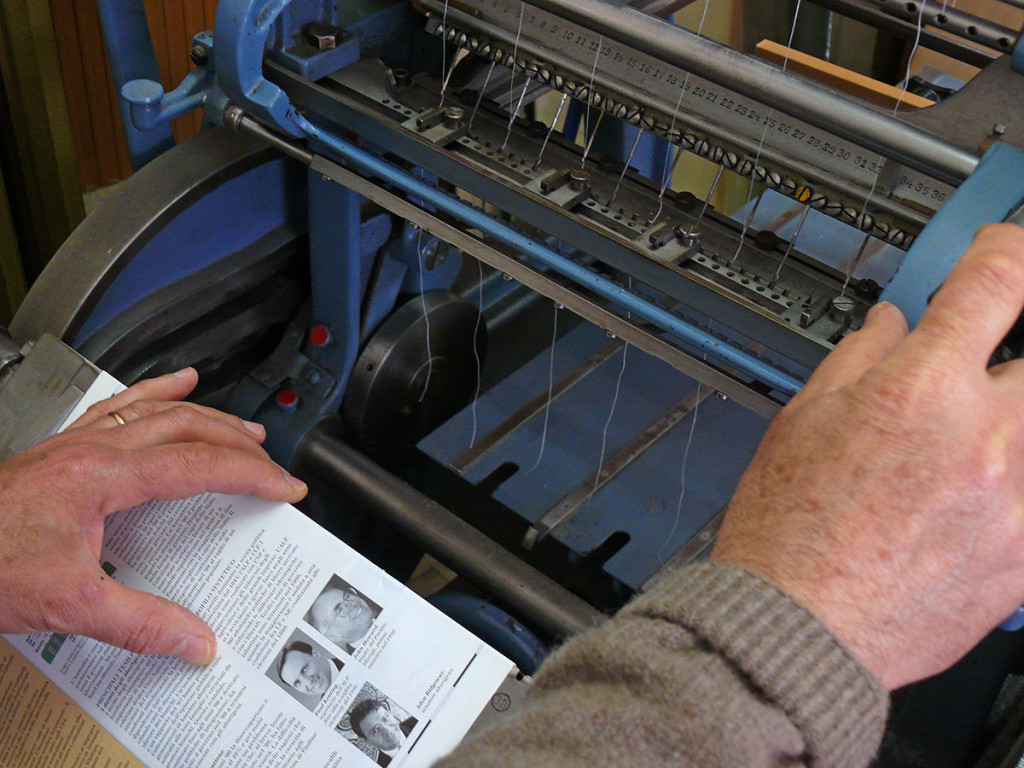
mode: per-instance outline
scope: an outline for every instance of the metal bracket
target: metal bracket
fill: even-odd
[[[0,461],[5,461],[53,433],[61,424],[99,374],[99,370],[79,354],[50,334],[44,334],[25,354],[24,359],[0,386]]]
[[[217,9],[214,34],[216,42],[214,60],[218,75],[218,84],[231,101],[243,107],[257,117],[277,127],[292,137],[305,137],[304,122],[282,89],[264,79],[262,73],[264,51],[273,28],[273,23],[292,0],[221,0]]]

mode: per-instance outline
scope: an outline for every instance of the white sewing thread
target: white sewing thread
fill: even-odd
[[[539,168],[543,155],[549,142],[551,136],[554,131],[559,118],[568,99],[568,94],[563,94],[556,112],[534,164],[532,169],[536,170]]]
[[[633,143],[632,147],[624,164],[612,194],[607,204],[609,207],[613,206],[621,187],[630,164],[637,150],[641,139],[645,132],[643,129],[638,128],[637,134]]]
[[[488,85],[497,63],[496,61],[492,61],[488,69],[483,85],[478,93],[476,101],[467,126],[467,133],[471,132],[473,124],[477,115],[480,106]]]
[[[442,64],[441,69],[443,78],[439,104],[439,108],[443,107],[448,80],[448,76],[445,75],[447,68],[446,59],[447,43],[446,39],[447,33],[447,17],[449,5],[449,0],[445,0],[445,3],[442,18],[441,40],[442,50]]]
[[[589,127],[591,106],[593,102],[595,77],[601,50],[603,46],[603,35],[600,35],[595,55],[585,107],[584,118],[584,138],[586,145],[582,159],[581,168],[585,168],[587,156],[591,145],[593,141],[593,137],[587,138],[590,134],[590,129]],[[604,112],[600,112],[597,124],[594,129],[595,136]]]
[[[753,198],[756,183],[756,173],[767,135],[773,120],[774,108],[769,108],[751,171],[751,185],[748,195],[747,204],[748,206]],[[741,252],[745,238],[757,210],[763,197],[764,189],[757,202],[751,209],[743,226],[736,251],[730,262],[734,262]],[[782,68],[783,73],[787,70],[800,11],[801,0],[797,0],[794,11],[794,15]]]
[[[433,363],[430,344],[430,325],[425,296],[425,288],[424,277],[425,265],[422,247],[422,243],[423,229],[420,227],[417,242],[417,254],[418,258],[421,305],[422,305],[425,325],[426,349],[428,364],[427,375],[419,398],[419,402],[423,401],[428,390],[432,371]]]
[[[919,48],[922,34],[925,5],[922,1],[919,10],[915,40],[908,58],[906,70],[902,88],[894,106],[892,114],[895,118],[907,92],[914,58]],[[845,296],[850,280],[867,248],[871,235],[867,233],[854,259],[851,262],[844,279],[841,295]],[[873,182],[862,206],[859,220],[862,222],[869,204],[876,191],[884,158],[880,153],[876,162],[878,170],[874,177]]]
[[[674,521],[669,533],[658,553],[658,558],[661,565],[665,565],[664,553],[674,537],[681,519],[681,513],[686,491],[686,470],[688,457],[694,436],[701,400],[701,383],[698,382],[690,427],[683,455],[680,477],[681,486]]]
[[[582,158],[581,168],[585,168],[586,162],[593,144],[598,132],[604,116],[604,112],[600,112],[594,125],[593,131],[590,133],[590,137],[587,141]]]
[[[523,20],[525,16],[525,0],[521,4],[517,33],[514,42],[510,71],[509,94],[509,106],[511,110],[514,99],[514,83],[516,71],[516,64],[518,57],[518,48],[522,33]],[[519,107],[522,101],[522,96],[525,96],[526,88],[524,85],[523,93],[516,107],[511,111],[506,136],[500,149],[504,150],[509,140]],[[526,78],[526,85],[529,85],[529,77],[524,75]]]
[[[475,444],[478,429],[477,406],[481,390],[482,376],[482,364],[478,344],[478,336],[482,321],[483,313],[483,275],[482,262],[478,261],[478,313],[474,330],[472,343],[476,368],[476,388],[471,406],[472,424],[472,431],[469,447],[472,448]]]
[[[705,214],[709,207],[710,201],[713,196],[718,185],[723,175],[725,168],[720,165],[713,181],[706,195],[705,201],[696,222],[695,226],[699,226]]]
[[[793,236],[788,244],[787,248],[768,287],[774,287],[775,283],[779,278],[784,265],[795,245],[810,211],[810,205],[805,205],[802,212]]]
[[[607,439],[609,428],[614,416],[621,388],[622,381],[626,366],[627,353],[629,348],[629,343],[623,345],[622,359],[608,416],[603,429],[602,440],[597,472],[594,479],[594,483],[585,503],[589,504],[600,485],[607,447]]]
[[[660,189],[658,209],[648,222],[648,226],[653,225],[660,216],[663,210],[665,194],[684,151],[681,144],[676,148],[675,157],[664,178]],[[690,80],[691,73],[687,72],[682,85],[673,114],[668,135],[671,136],[674,131],[682,101]],[[707,16],[710,0],[705,0],[701,18],[697,30],[697,35],[700,36],[703,30]]]
[[[558,320],[560,306],[556,303],[554,307],[554,316],[551,348],[550,346],[548,381],[548,398],[546,404],[539,452],[535,462],[527,473],[534,471],[541,463],[545,452],[550,413],[553,397],[554,375],[555,345],[557,340]]]
[[[514,123],[531,82],[530,78],[526,76],[519,98],[513,111],[504,141],[500,150],[504,151],[511,136]]]

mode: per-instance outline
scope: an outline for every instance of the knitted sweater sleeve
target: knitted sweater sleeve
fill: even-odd
[[[464,742],[436,768],[616,766],[630,767],[759,768],[806,766],[817,768],[858,768],[868,765],[880,743],[888,705],[887,692],[813,615],[777,588],[742,569],[711,563],[688,567],[665,579],[657,589],[629,604],[604,626],[569,642],[545,662],[519,715]]]

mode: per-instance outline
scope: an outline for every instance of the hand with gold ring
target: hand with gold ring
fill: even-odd
[[[194,369],[187,370],[138,383],[115,396],[96,404],[64,432],[49,438],[0,465],[0,563],[0,634],[51,631],[86,635],[136,652],[174,655],[192,663],[208,663],[214,656],[216,642],[212,630],[190,611],[167,600],[123,586],[109,579],[98,566],[105,517],[152,499],[182,499],[206,491],[255,495],[267,499],[296,502],[306,494],[306,486],[273,462],[260,446],[266,434],[261,426],[207,407],[182,402],[199,381]]]

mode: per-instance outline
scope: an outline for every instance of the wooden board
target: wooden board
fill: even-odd
[[[890,109],[899,104],[901,108],[920,108],[932,105],[933,101],[904,91],[898,87],[887,84],[769,40],[762,40],[756,47],[757,56],[782,66],[785,61],[788,71],[800,74],[867,102]]]

